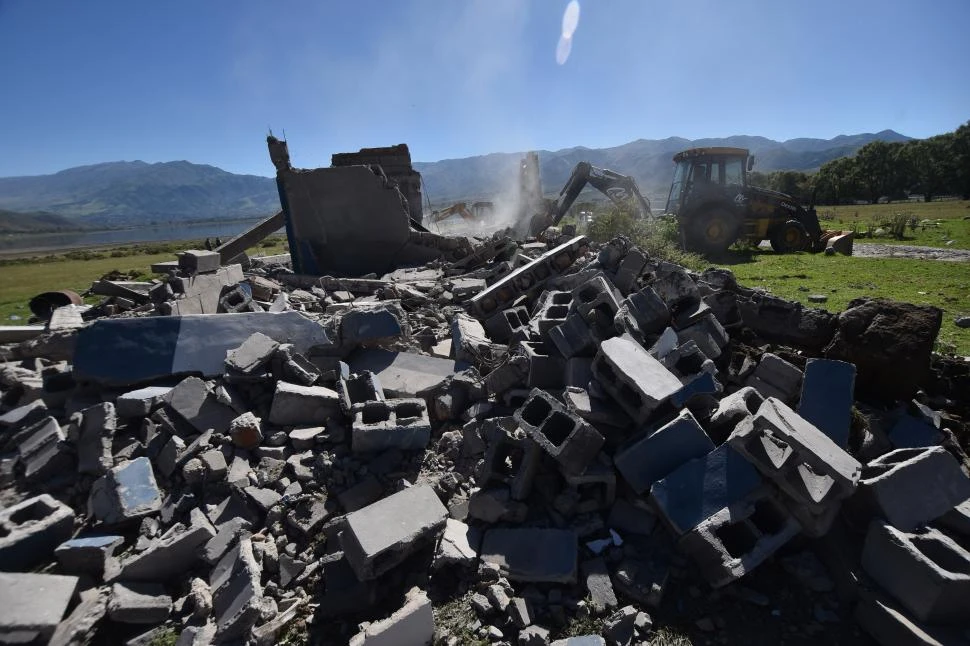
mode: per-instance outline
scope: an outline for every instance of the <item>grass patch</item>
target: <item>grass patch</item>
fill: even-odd
[[[179,638],[179,634],[174,627],[167,627],[165,630],[153,636],[148,645],[149,646],[175,646]]]
[[[486,646],[490,644],[489,640],[480,637],[469,628],[477,620],[477,616],[470,606],[469,602],[472,592],[468,593],[439,606],[434,606],[433,611],[435,621],[436,633],[442,633],[447,632],[448,636],[456,637],[461,645],[467,644],[473,646]],[[446,644],[446,639],[435,639],[434,646],[440,646]]]
[[[900,244],[946,248],[970,249],[970,219],[963,219],[970,216],[970,201],[941,201],[928,203],[914,202],[851,206],[817,207],[822,229],[854,230],[858,243]],[[902,238],[892,236],[894,225],[902,227]],[[885,235],[875,235],[879,229],[885,231]]]
[[[151,278],[150,265],[157,262],[174,260],[176,252],[191,248],[202,248],[200,241],[190,241],[79,250],[26,258],[0,259],[0,325],[25,325],[31,315],[27,303],[34,296],[42,292],[69,289],[80,293],[90,288],[92,282],[113,271],[133,275],[142,281]],[[252,256],[285,253],[286,241],[284,236],[273,236],[247,252]],[[271,242],[272,246],[265,246],[265,242]],[[10,316],[20,316],[19,320]],[[91,302],[98,302],[98,297]]]
[[[970,314],[970,263],[928,260],[834,256],[801,253],[780,255],[764,250],[729,251],[717,264],[729,267],[743,286],[763,288],[780,297],[836,312],[843,310],[851,299],[864,296],[885,298],[922,305],[934,305],[944,310],[943,322],[938,342],[938,350],[954,352],[963,356],[970,356],[970,329],[957,328],[954,323],[955,317]],[[808,297],[814,294],[824,294],[829,299],[824,303],[812,303]]]

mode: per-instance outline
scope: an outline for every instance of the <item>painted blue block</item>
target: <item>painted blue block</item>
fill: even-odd
[[[911,448],[919,448],[939,445],[943,439],[943,433],[934,426],[923,420],[910,415],[902,415],[890,431],[888,435],[890,441],[896,449]]]
[[[665,478],[653,485],[650,494],[657,508],[676,532],[682,535],[715,513],[748,496],[761,484],[762,478],[754,466],[727,444],[723,444],[705,456],[687,462]]]
[[[722,390],[721,386],[712,374],[707,372],[702,372],[685,385],[679,391],[672,395],[670,400],[673,406],[677,408],[681,408],[686,405],[691,398],[697,395],[708,394],[714,396],[719,395]]]
[[[648,490],[653,483],[665,477],[687,461],[704,456],[714,449],[714,444],[690,412],[686,409],[671,422],[635,440],[618,451],[615,457],[615,465],[625,479],[638,494]]]
[[[854,387],[856,368],[854,364],[830,359],[808,359],[805,369],[800,402],[797,411],[800,416],[812,424],[841,448],[847,449],[851,417],[851,411],[854,399]]]

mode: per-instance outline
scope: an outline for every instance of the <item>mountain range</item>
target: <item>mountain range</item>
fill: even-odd
[[[72,168],[49,175],[0,178],[0,211],[0,232],[60,230],[73,225],[79,228],[133,226],[191,221],[253,218],[270,215],[279,209],[279,198],[273,178],[251,175],[236,175],[212,166],[180,161],[156,163],[118,161]],[[756,170],[816,170],[827,161],[851,154],[870,141],[903,142],[911,139],[890,129],[875,133],[843,135],[828,140],[801,138],[781,142],[753,135],[693,140],[674,137],[661,140],[637,140],[619,146],[599,149],[577,147],[554,151],[539,151],[541,181],[547,195],[554,195],[565,182],[577,162],[584,161],[634,177],[644,193],[655,198],[666,194],[672,172],[671,156],[686,148],[704,146],[731,146],[747,148],[756,156]],[[426,196],[436,207],[460,200],[491,199],[515,186],[521,153],[497,153],[466,158],[413,163],[424,179]]]

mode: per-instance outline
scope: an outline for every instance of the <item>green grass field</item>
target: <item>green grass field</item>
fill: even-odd
[[[24,325],[32,314],[26,304],[34,296],[45,291],[68,289],[81,293],[90,288],[91,284],[106,274],[117,271],[144,280],[152,278],[149,267],[156,262],[174,260],[176,251],[193,248],[203,248],[198,240],[181,242],[86,250],[47,255],[35,258],[0,259],[0,325]],[[285,252],[285,237],[272,236],[258,246],[247,251],[251,255],[268,255]],[[101,297],[90,297],[86,302],[97,303]]]
[[[874,232],[879,228],[888,229],[894,217],[898,215],[916,219],[918,223],[915,229],[907,225],[903,239],[896,239],[889,235],[874,237],[856,237],[859,243],[897,244],[970,249],[970,218],[970,201],[940,201],[927,203],[917,202],[851,206],[818,206],[817,210],[823,229],[853,230],[863,234]]]

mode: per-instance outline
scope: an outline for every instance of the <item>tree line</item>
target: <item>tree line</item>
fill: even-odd
[[[864,200],[875,203],[882,198],[893,200],[907,199],[911,195],[921,195],[926,202],[943,195],[956,195],[970,200],[970,121],[954,131],[925,139],[894,143],[873,141],[860,148],[854,156],[838,158],[822,165],[818,172],[812,174],[796,171],[752,172],[749,177],[750,184],[794,195],[808,202],[814,194],[816,204],[841,204]]]

